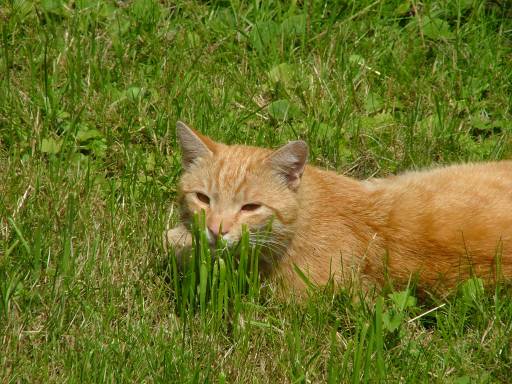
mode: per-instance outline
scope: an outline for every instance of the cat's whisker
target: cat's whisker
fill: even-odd
[[[261,239],[249,239],[249,243],[255,246],[261,245],[262,246],[272,246],[283,247],[283,249],[286,245],[283,243],[276,241],[272,240],[272,238],[263,239],[259,238]]]
[[[279,254],[285,251],[286,249],[286,244],[278,242],[275,242],[268,241],[264,242],[250,243],[254,246],[258,246],[262,248],[262,249],[266,249],[269,250],[274,253]]]

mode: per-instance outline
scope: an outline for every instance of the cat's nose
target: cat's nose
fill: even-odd
[[[219,215],[211,215],[207,220],[207,226],[209,237],[211,242],[215,242],[218,238],[225,235],[229,233],[230,229],[232,228],[233,222],[231,218]]]
[[[212,236],[213,237],[216,239],[219,237],[219,232],[221,236],[222,236],[226,235],[229,231],[229,228],[226,229],[221,227],[213,226],[212,227],[208,226],[208,230]]]
[[[206,219],[206,226],[208,229],[208,239],[211,243],[215,243],[221,237],[227,235],[233,226],[233,220],[229,217],[218,215],[213,214]]]

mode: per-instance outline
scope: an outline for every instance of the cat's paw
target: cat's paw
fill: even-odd
[[[191,247],[192,243],[192,237],[190,233],[185,226],[181,225],[163,232],[163,241],[164,249],[166,252],[171,248],[178,252],[179,252],[187,248]]]

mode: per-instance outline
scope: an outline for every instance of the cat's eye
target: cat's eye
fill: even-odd
[[[251,204],[246,204],[241,207],[241,210],[247,212],[254,211],[261,207],[261,205],[259,204],[253,203],[249,203]]]
[[[202,193],[198,192],[196,192],[196,196],[198,200],[207,205],[211,204],[210,203],[210,198],[206,195]]]

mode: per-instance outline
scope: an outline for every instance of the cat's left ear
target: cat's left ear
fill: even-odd
[[[277,172],[280,177],[292,190],[296,190],[299,186],[301,177],[304,171],[308,155],[308,146],[304,141],[298,140],[300,141],[292,141],[273,153],[269,158],[270,163],[273,169]]]
[[[189,168],[198,158],[212,156],[216,151],[217,146],[214,141],[190,128],[185,123],[178,121],[176,125],[176,131],[178,140],[182,151],[183,165],[185,169]]]

